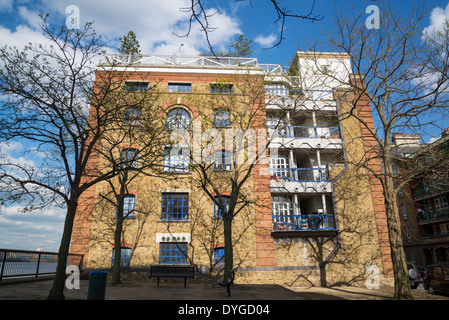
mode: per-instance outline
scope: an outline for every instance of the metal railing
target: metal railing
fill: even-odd
[[[302,231],[325,230],[335,230],[334,216],[329,214],[314,214],[310,215],[273,215],[273,231]]]
[[[420,238],[423,239],[440,238],[441,237],[449,237],[449,232],[436,232],[436,233],[421,235],[423,234],[420,234]]]
[[[280,65],[278,64],[258,64],[258,67],[260,67],[264,73],[274,75],[280,75],[285,76],[288,78],[286,70]]]
[[[20,250],[8,249],[0,249],[0,281],[4,278],[38,277],[45,275],[52,275],[56,273],[58,253],[52,252]],[[69,265],[77,265],[80,270],[82,270],[83,258],[83,254],[75,254],[69,253]]]
[[[336,137],[338,140],[340,137],[340,132],[338,127],[324,127],[302,126],[284,126],[268,125],[268,134],[272,137],[298,138],[332,138]]]
[[[417,215],[418,223],[421,224],[439,221],[448,219],[449,221],[449,208],[445,208],[440,210],[436,210],[436,212],[430,212],[426,211],[422,212]]]
[[[145,55],[141,54],[132,56],[131,55],[115,54],[108,54],[103,57],[103,63],[110,64],[133,65],[139,64],[140,65],[189,66],[203,66],[232,67],[236,66],[257,68],[267,75],[285,76],[287,79],[294,78],[293,81],[298,77],[290,77],[283,66],[279,64],[259,64],[257,58],[237,57],[226,57],[204,56],[167,55]]]
[[[414,200],[416,200],[424,197],[436,195],[440,193],[449,191],[449,182],[447,181],[437,181],[439,182],[435,182],[431,185],[421,184],[419,186],[412,189],[412,193]]]
[[[329,182],[329,170],[326,168],[270,168],[270,175],[278,180],[282,180],[283,181],[287,180],[295,182]]]
[[[265,88],[265,94],[268,95],[288,100],[307,101],[334,101],[333,92],[332,90],[307,90],[293,89],[270,87],[268,84]]]
[[[166,55],[136,55],[132,56],[120,54],[115,55],[111,54],[104,57],[106,63],[132,64],[151,65],[167,65],[190,66],[218,66],[222,67],[231,66],[258,66],[258,62],[256,58],[234,57],[225,57],[203,56]]]

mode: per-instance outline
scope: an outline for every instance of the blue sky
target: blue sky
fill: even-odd
[[[187,29],[188,14],[179,9],[188,6],[190,0],[60,0],[0,0],[0,46],[8,45],[21,47],[29,42],[43,42],[38,25],[39,19],[38,14],[49,13],[52,24],[64,24],[70,13],[66,13],[66,8],[71,5],[79,7],[81,24],[92,20],[97,33],[102,35],[109,52],[113,52],[119,45],[118,38],[131,30],[135,32],[140,43],[143,54],[172,54],[177,52],[183,43],[181,54],[194,55],[208,50],[203,34],[195,26],[188,38],[182,38],[173,34],[184,34]],[[294,57],[296,50],[307,50],[309,42],[323,40],[323,31],[332,28],[332,19],[335,13],[347,1],[337,0],[316,0],[313,14],[324,17],[320,22],[311,22],[306,20],[288,19],[284,31],[285,40],[277,48],[265,49],[271,46],[279,39],[280,23],[275,23],[276,14],[269,0],[236,1],[232,0],[203,0],[208,13],[217,12],[210,20],[211,26],[217,28],[210,34],[215,50],[225,50],[240,33],[253,41],[253,57],[257,57],[260,63],[286,64]],[[52,208],[44,212],[20,213],[20,207],[2,208],[0,216],[0,248],[31,249],[42,248],[49,251],[56,251],[59,246],[64,218],[64,209]],[[429,11],[423,27],[437,26],[445,18],[449,19],[449,0],[444,0],[425,1]],[[294,14],[307,14],[311,8],[312,0],[278,0],[282,8],[286,7]],[[20,161],[34,161],[20,157],[23,145],[18,143],[8,146],[0,146],[1,151],[13,159]],[[378,1],[358,1],[352,0],[354,14],[364,13],[367,6]],[[390,2],[401,12],[409,12],[413,2],[401,0]]]
[[[0,0],[0,45],[8,44],[21,45],[27,42],[39,39],[38,14],[50,13],[51,21],[55,24],[64,24],[66,19],[70,14],[65,11],[70,4],[79,7],[81,23],[94,20],[94,27],[103,37],[107,46],[113,51],[118,47],[118,38],[131,29],[136,32],[143,54],[171,54],[177,52],[183,43],[181,54],[194,54],[208,50],[203,35],[195,26],[188,38],[179,37],[173,34],[183,35],[186,31],[189,14],[180,10],[189,4],[191,0],[131,0],[125,1],[109,0]],[[225,50],[239,34],[243,34],[249,39],[253,40],[253,55],[262,63],[277,63],[284,64],[294,57],[295,50],[305,50],[307,46],[306,39],[310,42],[319,41],[323,38],[323,31],[332,28],[332,20],[335,12],[348,2],[341,0],[316,0],[313,14],[324,18],[318,22],[312,22],[307,20],[287,19],[284,34],[285,39],[280,46],[272,49],[266,49],[274,44],[279,38],[280,23],[275,23],[276,13],[269,0],[245,0],[241,1],[229,0],[204,0],[208,13],[217,12],[210,20],[211,26],[217,28],[210,34],[215,50]],[[286,7],[292,14],[307,14],[314,0],[278,0],[282,7]],[[354,14],[364,13],[367,6],[378,1],[349,1],[353,7]],[[448,0],[432,0],[425,2],[429,9],[429,19],[432,9],[439,7],[447,10]],[[395,0],[390,2],[401,12],[408,12],[412,5],[412,1]],[[426,23],[431,24],[430,18]]]

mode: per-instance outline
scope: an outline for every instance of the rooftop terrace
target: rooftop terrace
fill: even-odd
[[[260,71],[267,74],[280,75],[285,75],[287,72],[280,64],[259,64],[257,58],[231,57],[199,56],[167,55],[143,55],[133,56],[116,54],[114,55],[106,55],[103,64],[126,65],[139,66],[190,67],[209,68],[207,67],[218,68],[243,68],[260,69]]]

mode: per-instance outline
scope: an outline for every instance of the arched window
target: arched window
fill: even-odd
[[[167,114],[166,123],[166,129],[170,130],[181,129],[190,129],[191,118],[189,112],[186,110],[182,108],[176,108],[172,110]]]

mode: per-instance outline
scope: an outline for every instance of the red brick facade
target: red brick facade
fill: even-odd
[[[367,95],[362,93],[359,97],[355,97],[356,100],[357,114],[365,123],[360,122],[360,129],[369,171],[370,186],[375,216],[382,263],[385,276],[393,276],[393,268],[391,258],[391,250],[389,240],[389,234],[388,230],[384,195],[382,185],[378,178],[375,177],[373,173],[381,173],[383,169],[379,155],[379,149],[377,142],[372,133],[375,132],[374,122],[369,99]],[[358,76],[354,75],[351,79],[353,85],[362,88],[361,80]]]

